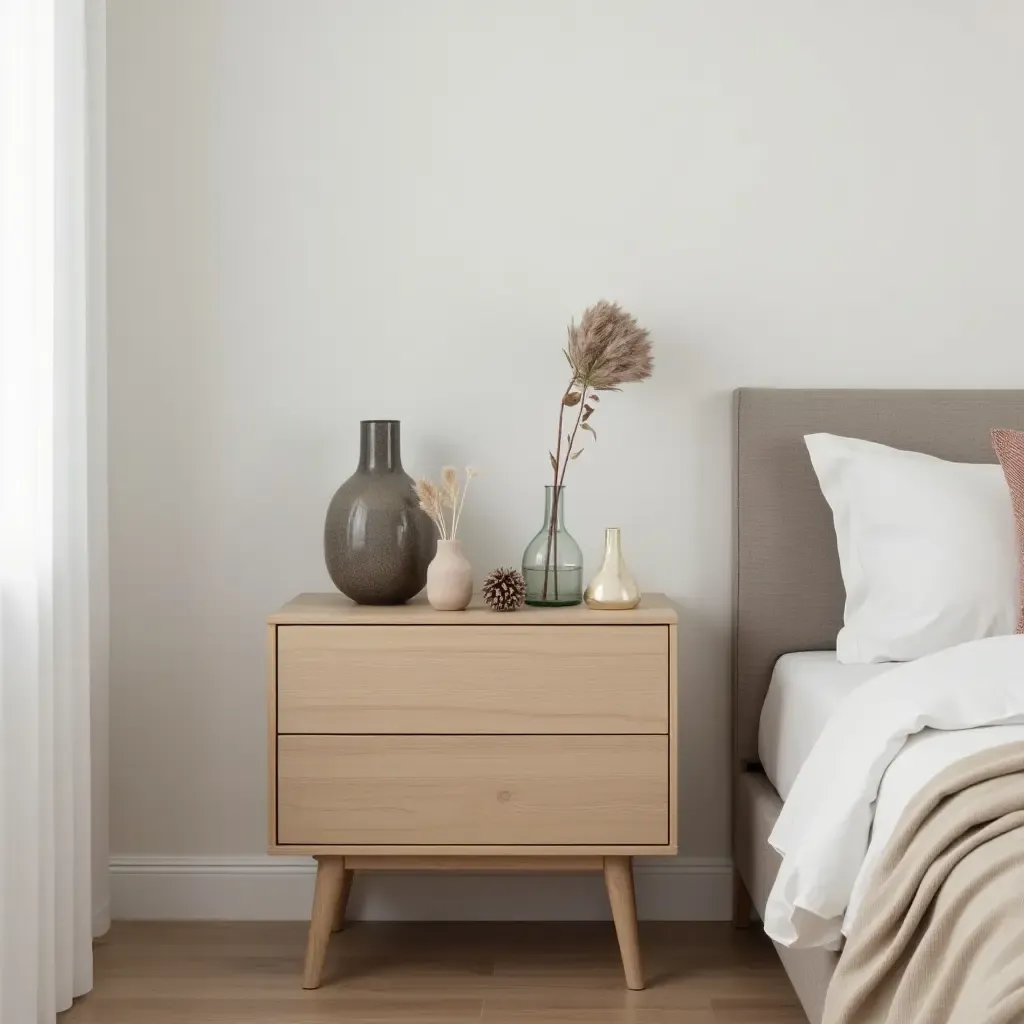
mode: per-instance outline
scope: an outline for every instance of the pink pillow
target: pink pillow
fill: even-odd
[[[995,429],[991,431],[992,444],[1004,471],[1011,496],[1020,556],[1021,590],[1021,600],[1016,633],[1024,633],[1024,432],[1005,429]]]

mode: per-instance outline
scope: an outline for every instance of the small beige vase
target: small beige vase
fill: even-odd
[[[462,552],[460,540],[438,540],[436,555],[427,568],[427,581],[426,588],[427,598],[432,607],[441,611],[460,611],[465,609],[470,602],[472,594],[472,567]]]
[[[620,528],[607,528],[605,532],[605,551],[602,565],[587,587],[583,597],[588,607],[599,610],[617,610],[634,608],[640,603],[641,593],[625,562],[621,552]]]

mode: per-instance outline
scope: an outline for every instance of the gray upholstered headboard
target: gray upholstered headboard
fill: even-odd
[[[804,433],[825,432],[866,439],[955,461],[993,462],[988,433],[993,426],[1024,430],[1024,391],[1008,390],[799,390],[739,389],[735,394],[735,439],[737,562],[735,608],[733,713],[737,761],[757,762],[757,724],[775,660],[786,651],[832,649],[842,621],[844,598],[830,510],[822,497],[803,442]]]

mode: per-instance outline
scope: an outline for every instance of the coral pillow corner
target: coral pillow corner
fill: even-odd
[[[992,444],[1004,472],[1010,492],[1015,521],[1019,552],[1019,562],[1021,581],[1020,606],[1017,624],[1017,633],[1024,633],[1024,432],[1007,429],[992,429],[991,434]]]

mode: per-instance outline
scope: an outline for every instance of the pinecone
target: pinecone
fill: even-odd
[[[518,610],[524,602],[526,586],[524,576],[517,569],[501,567],[495,570],[488,575],[483,584],[483,596],[485,601],[492,610],[500,612],[508,612]]]

